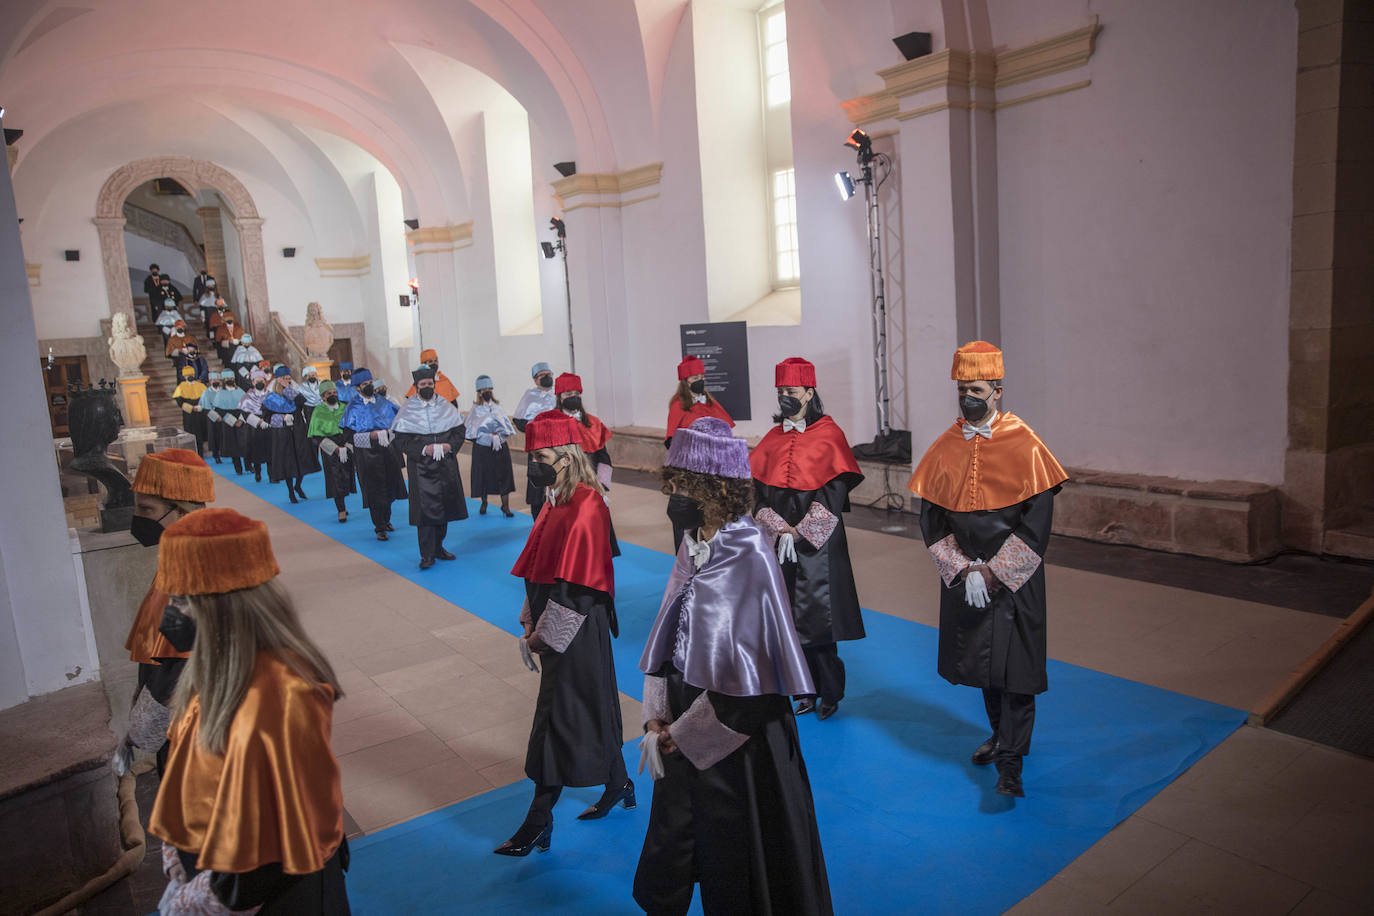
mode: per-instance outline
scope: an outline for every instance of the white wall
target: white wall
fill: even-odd
[[[180,251],[127,231],[123,235],[129,267],[146,275],[149,263],[157,263],[161,273],[170,277],[172,281],[185,295],[189,296],[194,278],[198,272],[198,266],[192,266]],[[82,251],[82,258],[101,258],[98,247],[92,251]],[[144,292],[141,281],[131,287],[135,296],[143,296]],[[104,288],[102,283],[100,303],[104,305]],[[150,303],[155,311],[159,303]]]
[[[222,280],[217,279],[217,286],[223,285],[227,288],[223,292],[227,302],[235,306],[238,321],[248,321],[245,307],[244,286],[245,281],[239,235],[227,207],[221,207],[220,219],[225,255],[225,268],[228,276]]]

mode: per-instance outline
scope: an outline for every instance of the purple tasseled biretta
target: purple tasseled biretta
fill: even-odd
[[[727,478],[752,479],[747,441],[733,435],[729,423],[714,417],[705,417],[695,421],[688,427],[676,430],[665,461],[665,466]]]

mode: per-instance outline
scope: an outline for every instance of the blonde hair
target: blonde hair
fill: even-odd
[[[594,468],[580,445],[571,444],[550,447],[557,457],[569,457],[570,463],[565,474],[563,482],[555,485],[556,502],[560,504],[569,502],[578,484],[583,482],[599,493],[604,493],[605,491],[596,476]]]
[[[224,754],[230,726],[251,682],[260,652],[272,652],[302,678],[316,685],[321,692],[332,687],[335,702],[344,695],[337,678],[325,655],[304,632],[292,601],[275,579],[258,586],[220,594],[188,596],[187,601],[197,628],[195,641],[173,697],[172,708],[174,722],[184,715],[192,697],[200,697],[198,739],[204,748],[214,754]]]

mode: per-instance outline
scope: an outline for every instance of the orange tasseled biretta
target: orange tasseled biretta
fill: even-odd
[[[305,680],[275,653],[259,653],[252,678],[230,724],[224,755],[211,754],[199,740],[200,698],[192,698],[184,714],[169,728],[169,753],[148,830],[175,848],[197,854],[197,868],[242,874],[276,862],[287,875],[304,875],[320,871],[338,848],[344,836],[340,770],[330,747],[333,701],[332,688]]]
[[[174,448],[148,454],[140,461],[132,488],[134,492],[156,496],[169,500],[203,503],[214,501],[214,474],[203,459],[192,450]]]
[[[280,571],[274,557],[265,523],[244,516],[231,509],[209,508],[191,513],[166,528],[159,543],[159,561],[154,586],[164,592],[176,595],[194,595],[223,593],[260,585],[275,577]]]
[[[958,348],[955,353],[951,373],[951,379],[958,381],[1000,380],[1005,378],[1003,355],[1002,351],[987,341],[976,340],[966,344]]]
[[[957,421],[935,440],[917,466],[908,484],[908,489],[921,498],[950,511],[965,512],[1001,509],[1018,503],[1060,485],[1068,479],[1067,473],[1031,428],[1012,413],[999,413],[991,424],[992,438],[977,436],[966,440],[962,432],[963,420]]]

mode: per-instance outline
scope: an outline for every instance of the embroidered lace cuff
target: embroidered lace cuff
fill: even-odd
[[[520,624],[524,627],[533,627],[533,617],[527,598],[523,603],[518,619]]]
[[[552,601],[548,601],[536,625],[534,633],[552,650],[561,654],[566,650],[576,636],[585,620],[586,616]]]
[[[1008,589],[1015,592],[1031,578],[1043,559],[1028,545],[1013,533],[1004,543],[988,564],[993,573]]]
[[[812,502],[804,519],[796,526],[798,533],[819,550],[828,540],[838,525],[839,519],[822,505],[818,502]]]
[[[356,448],[370,448],[372,444],[369,432],[355,432],[353,435],[353,443]]]
[[[929,551],[935,563],[937,570],[946,586],[950,586],[963,570],[972,564],[970,559],[963,554],[958,545],[955,536],[951,534],[929,547]]]
[[[717,718],[707,693],[703,692],[680,718],[671,723],[669,731],[673,741],[679,749],[698,770],[704,770],[715,765],[747,742],[749,736],[736,732],[725,725]]]
[[[785,521],[771,508],[766,507],[755,513],[755,519],[771,536],[776,537],[788,527]]]
[[[644,681],[642,712],[642,724],[645,725],[656,718],[667,723],[670,717],[665,678],[647,674]]]

